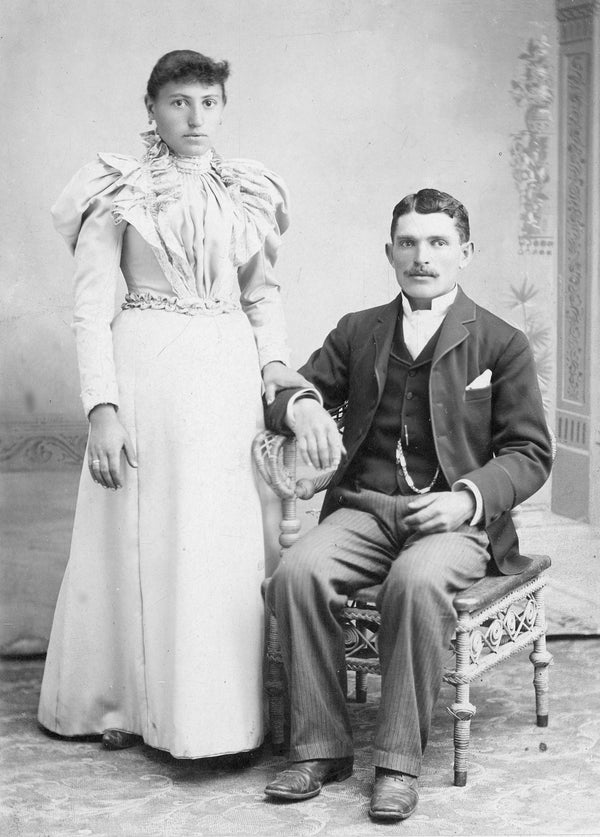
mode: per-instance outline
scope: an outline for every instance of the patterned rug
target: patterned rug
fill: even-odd
[[[415,815],[401,824],[374,824],[366,816],[372,780],[370,749],[378,700],[379,678],[370,678],[367,705],[350,704],[356,744],[355,771],[348,781],[327,786],[317,798],[292,805],[264,801],[263,787],[285,761],[264,747],[246,767],[229,759],[180,761],[144,746],[121,752],[105,752],[96,741],[65,741],[42,733],[35,718],[43,660],[1,661],[2,793],[0,804],[0,834],[10,837],[184,837],[254,835],[268,837],[326,835],[357,837],[381,834],[430,835],[520,835],[599,834],[600,827],[600,639],[550,641],[556,664],[551,670],[550,727],[542,729],[535,727],[532,667],[525,653],[512,658],[471,688],[471,700],[479,707],[472,726],[468,787],[455,789],[452,784],[452,724],[444,709],[453,699],[452,690],[445,685],[437,705],[421,783],[421,800]]]

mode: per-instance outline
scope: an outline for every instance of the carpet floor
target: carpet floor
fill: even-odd
[[[452,689],[444,686],[437,705],[421,783],[421,800],[415,815],[401,824],[372,824],[367,815],[373,773],[370,764],[370,749],[378,700],[379,678],[371,677],[367,705],[350,704],[356,745],[354,776],[344,782],[327,786],[317,798],[293,805],[265,801],[263,787],[286,760],[271,753],[267,744],[246,767],[226,759],[180,761],[144,746],[120,752],[104,751],[96,741],[66,741],[46,735],[35,723],[43,659],[1,661],[2,795],[0,802],[0,834],[9,837],[179,837],[258,835],[266,837],[324,835],[356,837],[383,834],[426,835],[600,835],[600,639],[587,638],[550,641],[549,650],[555,655],[551,676],[550,727],[542,729],[535,727],[532,670],[527,653],[514,657],[473,685],[470,695],[478,710],[472,724],[468,786],[462,789],[452,786],[452,723],[444,709],[452,700]]]

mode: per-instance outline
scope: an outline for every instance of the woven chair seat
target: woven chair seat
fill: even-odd
[[[454,600],[454,606],[457,613],[464,612],[471,613],[487,607],[498,600],[507,596],[533,579],[537,578],[541,573],[550,567],[551,562],[549,557],[545,555],[532,555],[530,566],[520,574],[507,576],[491,575],[486,576],[457,595]]]

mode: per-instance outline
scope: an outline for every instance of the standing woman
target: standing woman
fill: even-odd
[[[304,380],[287,368],[286,336],[278,285],[273,270],[281,235],[287,227],[286,192],[281,179],[255,161],[222,159],[211,146],[225,109],[228,65],[192,51],[181,50],[165,54],[154,67],[147,86],[146,107],[155,130],[143,135],[147,149],[141,160],[105,153],[74,176],[53,209],[56,226],[75,253],[74,321],[84,407],[90,423],[87,462],[81,477],[70,556],[57,605],[42,687],[38,719],[44,727],[63,736],[102,734],[105,747],[118,750],[142,741],[182,759],[254,750],[262,743],[262,606],[260,584],[265,572],[261,507],[251,463],[251,439],[262,425],[261,374],[268,398],[278,387],[302,384]],[[128,287],[121,311],[112,319],[119,268]]]

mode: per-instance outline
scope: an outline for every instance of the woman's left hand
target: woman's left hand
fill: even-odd
[[[274,361],[267,364],[263,367],[262,374],[265,390],[265,400],[269,406],[274,400],[276,394],[279,390],[289,388],[299,388],[312,387],[309,381],[297,372],[289,368],[279,361]]]

